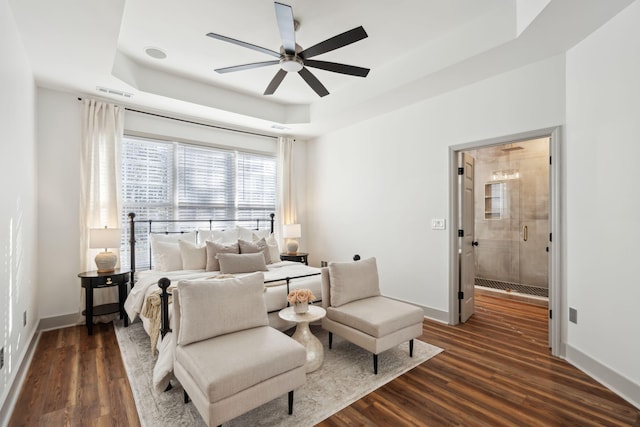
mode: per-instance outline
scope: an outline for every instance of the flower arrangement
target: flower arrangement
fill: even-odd
[[[292,304],[309,303],[313,302],[316,298],[313,294],[311,290],[307,289],[296,289],[291,291],[290,291],[287,297],[287,301]]]

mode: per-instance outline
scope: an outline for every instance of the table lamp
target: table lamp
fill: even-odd
[[[99,273],[108,273],[114,271],[117,260],[117,256],[112,252],[108,251],[109,248],[116,248],[120,247],[120,229],[110,229],[105,226],[104,228],[98,228],[90,229],[90,248],[104,248],[104,252],[101,252],[96,255],[95,260]]]
[[[298,249],[298,241],[294,240],[301,237],[301,224],[287,224],[283,226],[283,237],[288,240],[286,245],[288,254],[296,254]]]

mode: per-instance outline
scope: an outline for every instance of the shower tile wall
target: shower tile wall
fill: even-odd
[[[548,138],[508,145],[474,150],[469,153],[475,157],[475,239],[480,243],[476,250],[476,277],[507,282],[524,284],[541,287],[548,287],[548,255],[546,248],[548,243],[549,169]],[[506,198],[504,208],[499,219],[485,219],[485,183],[505,182],[506,186]],[[528,231],[528,240],[524,241],[523,231],[526,224]],[[511,173],[512,177],[501,177],[499,171]],[[518,178],[514,177],[517,170]]]

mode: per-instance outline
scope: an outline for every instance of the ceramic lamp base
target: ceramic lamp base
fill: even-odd
[[[95,260],[96,265],[98,268],[98,273],[109,273],[115,271],[115,266],[117,262],[117,257],[114,253],[105,251],[106,252],[101,252],[96,255]]]
[[[294,240],[289,240],[286,245],[288,254],[296,254],[298,250],[298,242]]]

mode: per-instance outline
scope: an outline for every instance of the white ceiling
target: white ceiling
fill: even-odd
[[[278,69],[277,65],[225,74],[213,72],[217,68],[274,59],[266,54],[207,37],[206,33],[213,32],[277,51],[281,44],[272,1],[175,0],[9,0],[39,85],[107,99],[129,106],[274,134],[283,133],[304,137],[311,137],[527,64],[566,51],[629,4],[632,0],[412,0],[379,1],[365,0],[282,1],[292,6],[295,18],[301,23],[295,39],[303,49],[362,24],[369,38],[313,58],[370,68],[370,74],[364,79],[310,68],[331,93],[322,99],[297,75],[289,73],[273,96],[261,95]],[[147,47],[161,48],[168,56],[164,59],[153,59],[144,52]],[[96,90],[97,85],[130,94],[130,98],[105,94]],[[273,129],[273,124],[287,128],[281,131]]]

